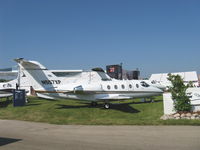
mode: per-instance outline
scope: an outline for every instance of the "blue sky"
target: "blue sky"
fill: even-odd
[[[0,0],[0,68],[16,65],[11,59],[21,57],[28,59],[39,61],[50,69],[88,69],[99,66],[104,68],[108,64],[116,64],[123,63],[124,68],[129,69],[139,68],[142,72],[142,76],[148,76],[153,73],[168,72],[200,70],[200,0],[104,0]]]

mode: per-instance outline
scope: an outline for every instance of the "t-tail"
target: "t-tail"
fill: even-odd
[[[59,80],[57,76],[56,76],[50,71],[45,67],[43,65],[36,61],[32,61],[26,60],[19,58],[21,59],[15,59],[15,60],[18,64],[20,68],[21,75],[22,77],[25,76],[27,77],[33,88],[33,89],[37,90],[50,91],[54,90],[56,86],[62,84],[61,81],[62,80]]]

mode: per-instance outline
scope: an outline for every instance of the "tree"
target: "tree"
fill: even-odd
[[[6,82],[8,81],[4,79],[0,79],[0,82]]]
[[[189,80],[188,87],[194,87],[193,83],[194,82],[190,81]]]
[[[184,85],[183,79],[178,75],[174,75],[168,74],[168,80],[171,81],[172,85],[172,87],[169,87],[169,91],[170,91],[172,95],[172,99],[174,100],[174,106],[175,110],[179,112],[182,111],[189,111],[191,110],[191,106],[190,101],[187,95],[186,96],[186,91],[189,86],[190,85]]]

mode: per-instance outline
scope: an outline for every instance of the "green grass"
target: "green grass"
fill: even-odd
[[[110,109],[104,109],[101,102],[97,107],[91,107],[90,104],[83,101],[63,100],[47,100],[34,97],[29,97],[29,102],[26,106],[22,107],[13,107],[11,101],[8,102],[0,100],[0,119],[24,120],[29,121],[39,122],[43,122],[55,124],[65,124],[88,125],[200,125],[200,120],[169,120],[165,121],[159,119],[163,114],[163,106],[162,97],[160,96],[155,98],[155,102],[153,103],[147,102],[143,103],[138,99],[134,100],[130,100],[119,102],[121,104],[113,104]]]

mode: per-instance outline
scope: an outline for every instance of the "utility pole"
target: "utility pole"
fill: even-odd
[[[123,63],[121,62],[120,64],[121,68],[120,72],[121,70],[121,76],[120,78],[122,81],[123,77],[123,71],[122,67]]]

